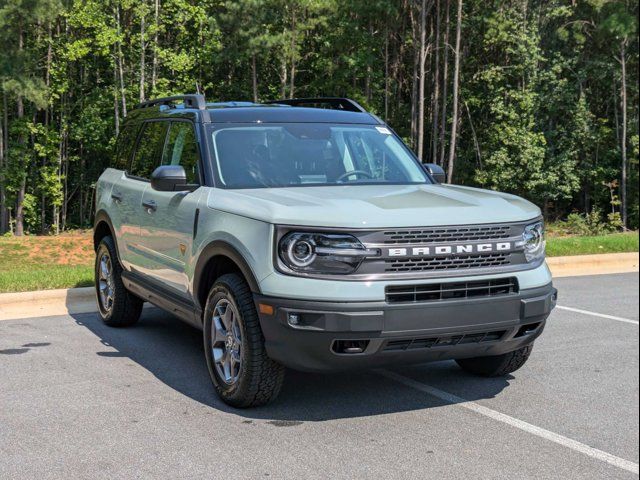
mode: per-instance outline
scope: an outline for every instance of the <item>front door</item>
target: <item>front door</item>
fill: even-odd
[[[150,185],[143,192],[142,203],[144,213],[141,218],[140,231],[140,249],[145,258],[141,273],[156,283],[165,287],[170,287],[173,293],[189,298],[187,269],[193,254],[193,240],[195,216],[203,189],[200,188],[192,192],[162,192],[153,190]],[[187,175],[187,182],[191,184],[201,184],[199,169],[199,155],[194,126],[190,121],[171,121],[160,159],[162,165],[182,165]]]

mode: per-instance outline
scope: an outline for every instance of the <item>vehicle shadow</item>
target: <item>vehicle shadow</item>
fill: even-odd
[[[287,370],[283,391],[275,402],[264,407],[249,409],[235,409],[224,404],[215,394],[204,359],[202,332],[155,308],[143,310],[143,316],[136,326],[124,329],[111,328],[104,325],[96,313],[72,315],[77,324],[93,332],[110,351],[95,352],[100,357],[126,357],[140,365],[169,387],[194,400],[215,409],[236,414],[247,419],[266,420],[276,426],[291,426],[308,421],[320,421],[388,414],[396,412],[420,410],[448,405],[445,401],[418,391],[385,377],[374,371],[361,371],[332,374],[312,374]],[[463,372],[452,362],[439,362],[393,369],[402,374],[436,386],[448,383],[463,389],[466,400],[492,398],[509,385],[510,377],[494,379],[479,379]]]

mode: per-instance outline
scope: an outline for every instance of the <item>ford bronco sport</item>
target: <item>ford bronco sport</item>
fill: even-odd
[[[454,359],[462,369],[483,376],[506,375],[524,365],[557,297],[545,259],[544,227],[539,209],[527,201],[509,194],[444,184],[444,172],[434,164],[422,165],[390,127],[352,100],[340,98],[293,99],[260,104],[238,102],[206,103],[202,95],[185,95],[146,102],[129,114],[118,139],[115,163],[102,174],[97,184],[94,238],[96,253],[95,275],[99,312],[105,324],[116,327],[130,326],[138,320],[144,302],[149,302],[203,330],[206,361],[215,389],[224,401],[239,408],[264,404],[275,398],[281,388],[285,367],[319,372]]]

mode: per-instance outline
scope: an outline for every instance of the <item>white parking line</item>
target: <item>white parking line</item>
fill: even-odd
[[[556,308],[563,310],[569,311],[586,315],[604,318],[621,322],[637,325],[639,325],[638,321],[610,315],[604,314],[568,307],[557,305]]]
[[[381,375],[410,387],[428,394],[447,402],[470,410],[482,415],[550,441],[632,473],[639,475],[639,465],[569,438],[491,409],[420,382],[387,370],[377,370]]]

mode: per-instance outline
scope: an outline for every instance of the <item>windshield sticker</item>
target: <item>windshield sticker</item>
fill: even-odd
[[[391,135],[391,133],[389,129],[385,127],[375,127],[380,133],[388,135]]]

